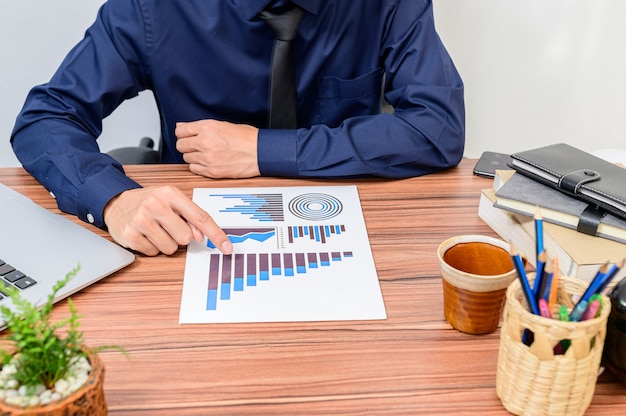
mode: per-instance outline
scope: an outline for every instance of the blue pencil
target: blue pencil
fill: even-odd
[[[549,260],[545,267],[544,272],[544,277],[540,291],[539,298],[543,299],[547,301],[549,300],[552,287],[552,282],[554,270],[554,267],[551,261]]]
[[[535,230],[536,254],[537,263],[538,259],[540,253],[544,251],[543,225],[543,219],[538,205],[535,210],[534,219]]]
[[[539,255],[537,259],[536,273],[533,288],[533,293],[537,301],[541,297],[545,273],[544,272],[547,259],[547,254],[544,249]]]
[[[511,247],[511,256],[518,275],[523,293],[529,308],[532,313],[536,315],[540,314],[537,301],[530,286],[524,267],[522,259],[519,253],[515,250],[512,244]]]
[[[599,269],[596,274],[587,287],[585,291],[581,297],[579,301],[582,300],[588,301],[589,299],[600,286],[600,283],[606,274],[609,269],[609,263],[607,262],[602,265]]]
[[[588,301],[586,300],[581,300],[572,311],[570,314],[570,321],[573,322],[579,322],[581,319],[588,305]]]
[[[590,298],[600,287],[602,280],[606,276],[609,269],[609,263],[607,262],[602,265],[588,286],[583,294],[580,298],[570,314],[570,320],[575,320],[571,318],[574,317],[579,311],[582,316],[581,308],[583,310],[583,303],[585,308]]]
[[[608,285],[623,267],[626,259],[624,259],[618,264],[613,264],[610,270],[607,271],[600,281],[596,290],[595,288],[594,294],[598,294],[605,290]]]

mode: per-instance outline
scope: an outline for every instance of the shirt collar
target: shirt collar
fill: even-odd
[[[257,16],[259,12],[267,6],[272,0],[239,0],[240,5],[244,11],[244,15],[247,20],[251,20]],[[323,0],[291,0],[298,5],[306,11],[313,14],[317,14],[319,11]]]

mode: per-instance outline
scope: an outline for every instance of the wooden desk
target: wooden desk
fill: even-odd
[[[499,332],[476,337],[454,331],[443,319],[440,275],[436,257],[437,244],[452,235],[475,233],[495,235],[477,215],[480,189],[491,186],[491,180],[472,176],[473,160],[465,160],[460,167],[443,173],[405,180],[380,180],[334,181],[255,178],[250,180],[208,180],[189,173],[184,166],[128,166],[127,173],[143,185],[174,184],[190,195],[194,187],[231,187],[357,184],[388,315],[387,321],[350,322],[178,325],[178,316],[186,252],[183,247],[174,256],[138,257],[134,264],[72,297],[80,312],[87,342],[91,345],[117,344],[128,348],[129,359],[117,352],[101,353],[106,366],[105,391],[111,415],[305,414],[309,415],[416,414],[463,414],[508,415],[494,392]],[[626,413],[626,389],[605,372],[600,378],[588,415],[613,415]],[[20,191],[46,207],[58,212],[50,195],[20,168],[1,168],[0,181]],[[67,316],[66,301],[56,306],[55,315]]]

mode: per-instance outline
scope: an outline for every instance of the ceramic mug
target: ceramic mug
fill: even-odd
[[[463,235],[450,238],[441,243],[437,251],[442,277],[444,318],[457,330],[471,334],[484,334],[494,331],[499,325],[507,288],[512,281],[518,276],[510,255],[510,247],[508,243],[492,237],[479,235]]]

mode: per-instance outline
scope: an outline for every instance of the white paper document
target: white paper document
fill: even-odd
[[[196,188],[192,199],[210,214],[226,233],[233,244],[234,250],[231,255],[223,255],[208,239],[201,243],[194,241],[188,245],[179,323],[199,323],[274,322],[386,319],[386,313],[356,186],[314,186],[308,187],[234,188]]]

